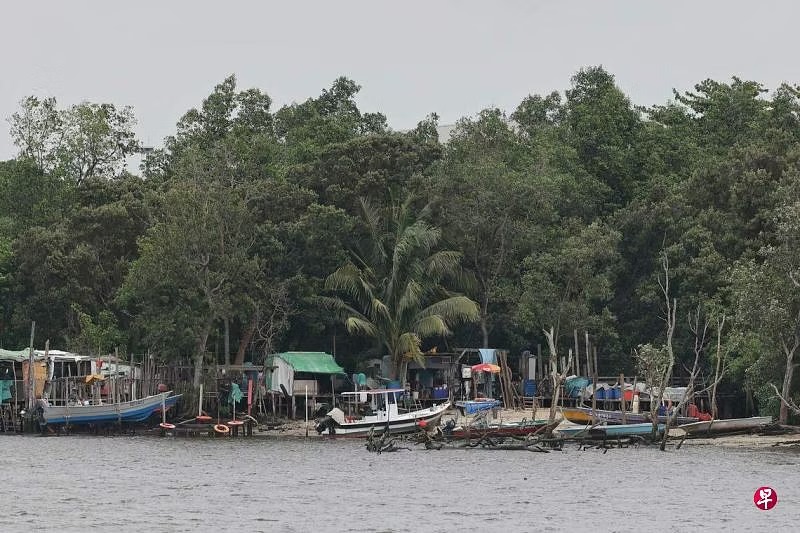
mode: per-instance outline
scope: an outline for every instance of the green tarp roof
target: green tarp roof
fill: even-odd
[[[12,361],[16,362],[27,361],[29,357],[29,350],[12,351],[8,350],[0,349],[0,361]]]
[[[287,362],[297,372],[303,372],[323,374],[344,374],[344,369],[338,365],[330,354],[323,352],[285,352],[283,353],[273,354],[270,358],[280,358]]]

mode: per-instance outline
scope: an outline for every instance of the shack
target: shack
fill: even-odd
[[[266,388],[273,397],[273,405],[275,404],[276,396],[286,398],[290,404],[286,407],[294,419],[296,412],[296,396],[305,397],[307,393],[312,405],[316,404],[319,398],[329,398],[333,406],[335,392],[334,381],[335,376],[345,374],[344,369],[337,364],[332,355],[324,352],[284,352],[268,356],[265,365],[266,373]],[[311,407],[306,404],[305,408]]]

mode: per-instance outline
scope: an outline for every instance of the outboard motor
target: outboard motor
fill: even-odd
[[[314,411],[313,415],[316,419],[322,417],[327,414],[330,410],[330,406],[326,403],[320,403]]]
[[[336,423],[334,419],[329,415],[327,415],[322,418],[318,420],[317,424],[315,426],[316,431],[321,435],[327,428],[328,434],[332,435],[336,433],[335,429]]]

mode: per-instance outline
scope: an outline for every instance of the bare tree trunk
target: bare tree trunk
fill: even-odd
[[[549,331],[545,330],[544,333],[547,339],[550,352],[550,365],[553,388],[552,399],[548,421],[548,425],[552,426],[555,421],[557,409],[557,405],[560,398],[561,386],[566,375],[567,369],[571,368],[573,356],[572,350],[569,351],[569,357],[567,363],[562,363],[562,367],[560,373],[558,370],[558,361],[556,343],[554,328],[551,327]],[[548,431],[552,434],[552,428]]]
[[[782,386],[781,395],[782,398],[779,415],[779,423],[783,425],[787,424],[789,407],[786,399],[790,398],[791,387],[795,365],[793,362],[794,355],[798,346],[797,340],[794,345],[790,348],[784,344],[784,349],[786,356],[786,365],[784,378]]]
[[[665,308],[666,314],[664,318],[666,326],[666,335],[667,367],[662,375],[660,376],[657,401],[653,402],[652,388],[650,397],[651,403],[650,407],[653,426],[653,438],[655,439],[658,434],[658,418],[657,413],[658,407],[663,400],[664,394],[664,390],[669,382],[673,369],[675,360],[673,347],[672,343],[676,325],[676,316],[677,302],[675,298],[670,299],[669,261],[665,250],[662,254],[662,268],[664,272],[663,282],[659,276],[659,285],[665,300]]]
[[[717,332],[716,355],[714,381],[712,389],[711,408],[712,420],[718,419],[718,410],[716,398],[717,387],[724,371],[723,356],[721,346],[721,342],[722,332],[726,319],[725,315],[721,315],[723,316],[717,320]]]
[[[230,321],[228,317],[225,317],[223,321],[224,325],[224,363],[227,369],[230,365],[231,361],[230,356]]]
[[[202,372],[204,359],[208,337],[213,323],[213,319],[208,319],[208,320],[201,331],[198,337],[195,355],[193,385],[197,389],[202,381]]]
[[[486,315],[482,313],[480,320],[480,325],[482,337],[482,348],[489,348],[489,335],[487,322]]]
[[[234,361],[234,365],[244,365],[244,359],[247,348],[251,342],[258,325],[259,315],[258,310],[254,311],[250,322],[244,332],[240,341],[237,353]]]

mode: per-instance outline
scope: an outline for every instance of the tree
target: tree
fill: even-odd
[[[378,341],[387,351],[391,360],[392,378],[404,378],[405,365],[410,359],[423,363],[421,345],[424,338],[450,335],[452,326],[460,322],[476,320],[479,308],[472,300],[447,289],[445,284],[458,276],[460,253],[437,249],[441,234],[440,230],[428,224],[424,219],[431,214],[424,208],[417,216],[411,211],[413,198],[409,197],[401,204],[394,206],[386,217],[365,201],[362,205],[364,219],[371,231],[362,253],[354,253],[351,259],[328,277],[325,284],[326,289],[347,294],[346,299],[342,297],[327,297],[323,299],[342,318],[349,333],[365,335]]]
[[[739,262],[733,273],[733,289],[735,296],[737,328],[757,338],[765,350],[758,358],[752,369],[757,372],[756,380],[771,396],[772,392],[766,384],[781,379],[779,422],[783,424],[787,422],[792,389],[794,372],[798,365],[794,359],[800,345],[800,263],[800,202],[790,201],[779,210],[777,216],[778,238],[776,244],[764,247],[759,253],[762,263],[752,260]]]
[[[545,246],[548,230],[543,228],[556,220],[554,201],[556,185],[549,175],[539,175],[531,171],[524,147],[503,114],[497,108],[481,111],[476,120],[463,119],[459,122],[446,148],[444,157],[429,177],[430,195],[441,199],[438,214],[446,242],[463,253],[465,270],[475,279],[467,293],[480,305],[481,346],[489,347],[490,333],[497,327],[502,328],[510,319],[518,303],[519,266],[523,259],[539,247]]]
[[[211,187],[182,182],[167,192],[161,217],[139,242],[140,256],[132,265],[121,296],[121,303],[138,314],[137,322],[152,345],[170,346],[180,353],[182,343],[192,340],[195,368],[193,384],[199,386],[208,339],[215,320],[228,316],[234,295],[250,284],[260,270],[260,260],[249,253],[254,241],[254,227],[250,213],[240,198]]]
[[[21,102],[22,109],[11,117],[11,134],[15,144],[20,148],[20,158],[31,160],[44,171],[79,184],[88,178],[95,176],[110,178],[117,177],[125,164],[125,158],[139,150],[139,144],[133,131],[136,122],[132,109],[128,106],[118,109],[112,104],[99,104],[84,102],[58,111],[54,97],[42,100],[30,96]]]
[[[618,257],[616,249],[620,234],[597,222],[585,227],[573,221],[561,238],[552,242],[548,249],[537,252],[525,259],[520,288],[522,292],[517,319],[527,331],[552,330],[556,348],[563,332],[571,332],[575,329],[595,331],[597,337],[606,341],[613,339],[614,332],[611,326],[614,319],[606,307],[612,294],[615,265]]]
[[[387,129],[385,116],[380,113],[361,113],[354,99],[361,87],[348,78],[340,77],[335,80],[330,89],[323,90],[319,97],[311,98],[300,104],[296,103],[283,107],[275,113],[276,134],[286,148],[289,163],[303,163],[313,161],[324,147],[332,144],[345,142],[358,136],[385,133]]]
[[[636,184],[643,177],[638,173],[635,156],[641,128],[641,120],[626,95],[614,84],[614,77],[601,67],[590,67],[581,70],[572,77],[572,88],[566,91],[566,115],[565,122],[569,130],[569,140],[576,150],[581,163],[588,173],[597,178],[610,188],[609,207],[620,207],[632,197]]]

